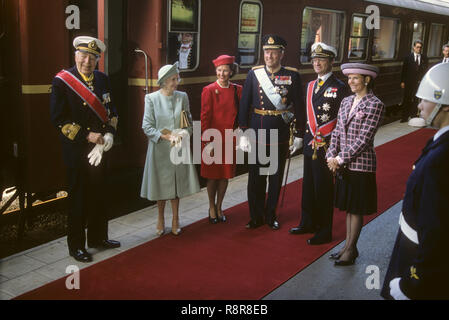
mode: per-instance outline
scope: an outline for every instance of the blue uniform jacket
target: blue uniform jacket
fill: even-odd
[[[405,220],[409,226],[417,232],[419,244],[412,246],[413,250],[404,250],[399,246],[393,254],[392,259],[406,260],[398,264],[401,270],[392,270],[393,274],[401,277],[400,286],[404,294],[411,299],[449,299],[448,255],[449,239],[449,132],[447,132],[434,141],[430,140],[424,149],[419,159],[415,162],[414,169],[408,180],[402,211]]]
[[[241,98],[238,118],[240,128],[245,129],[249,128],[256,129],[278,129],[278,141],[273,143],[288,143],[289,139],[289,125],[283,120],[282,116],[265,116],[253,113],[254,108],[268,110],[277,110],[271,102],[261,88],[253,69],[265,67],[263,66],[258,66],[249,71],[243,89]],[[301,77],[298,70],[282,67],[279,71],[273,74],[275,78],[272,81],[273,85],[281,90],[286,90],[287,105],[293,104],[293,110],[290,110],[295,114],[296,120],[296,124],[297,136],[302,138],[304,134],[304,128],[306,115],[305,112],[305,100],[302,89]],[[267,144],[269,144],[269,132],[267,132]],[[291,79],[291,84],[286,83],[287,79]],[[271,73],[267,72],[268,75],[271,79]]]
[[[60,79],[55,77],[52,83],[52,90],[50,100],[50,114],[53,125],[59,130],[59,134],[62,146],[63,159],[67,167],[77,167],[81,162],[82,158],[86,157],[85,151],[88,143],[87,138],[89,132],[95,132],[103,134],[109,132],[115,135],[116,127],[117,113],[110,99],[110,95],[109,82],[106,74],[99,71],[95,70],[93,83],[94,91],[96,95],[107,109],[110,121],[107,123],[103,123],[84,101]],[[62,130],[65,124],[76,124],[81,127],[73,140],[68,137],[66,133]],[[76,67],[71,67],[68,71],[84,82]]]
[[[315,95],[316,82],[313,91],[312,102],[318,127],[337,119],[338,112],[341,104],[342,99],[346,97],[349,93],[345,83],[339,80],[333,73],[322,86]],[[307,121],[304,137],[304,149],[303,151],[304,155],[311,156],[313,155],[313,149],[310,143],[313,137],[308,124],[310,120],[308,118]],[[325,152],[323,148],[319,148],[317,152],[323,157],[325,156]],[[325,138],[326,145],[329,146],[331,135]],[[307,100],[307,93],[306,98]]]

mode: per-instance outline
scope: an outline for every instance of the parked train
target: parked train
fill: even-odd
[[[57,132],[50,122],[49,101],[52,79],[57,72],[74,64],[72,41],[77,35],[91,35],[103,40],[108,48],[98,67],[110,76],[113,99],[119,115],[119,126],[110,166],[111,172],[143,168],[148,141],[141,129],[144,106],[144,94],[158,90],[156,83],[158,68],[167,63],[180,62],[182,82],[179,89],[188,93],[194,120],[199,120],[201,89],[216,79],[212,60],[220,54],[236,55],[241,69],[232,81],[243,83],[247,73],[253,66],[263,64],[261,52],[261,37],[268,33],[280,34],[288,43],[283,64],[300,69],[304,85],[315,76],[309,58],[310,46],[318,40],[334,46],[338,51],[334,70],[340,77],[339,68],[341,63],[356,61],[366,62],[380,67],[380,75],[376,81],[375,92],[388,106],[401,103],[400,75],[403,57],[410,52],[413,40],[420,39],[424,41],[424,52],[429,56],[431,64],[440,61],[441,46],[448,41],[449,7],[409,0],[338,1],[328,0],[143,0],[0,0],[1,11],[0,24],[0,85],[1,105],[0,110],[1,162],[0,189],[18,185],[24,194],[64,190],[64,172]],[[369,28],[376,11],[366,11],[371,4],[379,8],[378,28]],[[180,53],[182,44],[188,47],[188,54]]]

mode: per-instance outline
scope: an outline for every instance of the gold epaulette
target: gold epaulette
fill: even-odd
[[[264,65],[258,65],[260,66],[256,66],[251,69],[254,70],[259,69],[264,67]]]
[[[299,73],[300,72],[297,68],[291,67],[284,67],[285,69]]]

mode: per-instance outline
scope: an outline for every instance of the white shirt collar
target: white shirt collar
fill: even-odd
[[[332,72],[327,73],[326,75],[319,77],[318,78],[318,79],[322,79],[323,81],[323,83],[327,81],[327,80],[332,74]]]
[[[442,135],[446,132],[449,131],[449,125],[447,126],[446,126],[438,130],[436,134],[434,136],[433,141],[435,141]]]

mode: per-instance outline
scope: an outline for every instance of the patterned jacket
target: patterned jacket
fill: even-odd
[[[352,95],[343,99],[338,115],[336,127],[332,134],[331,143],[329,148],[326,154],[326,158],[336,157],[337,155],[343,160],[343,164],[349,169],[355,171],[372,172],[376,172],[376,157],[374,149],[374,137],[385,113],[385,105],[370,91],[366,96],[361,99],[353,112],[349,115],[355,96],[356,95]]]

